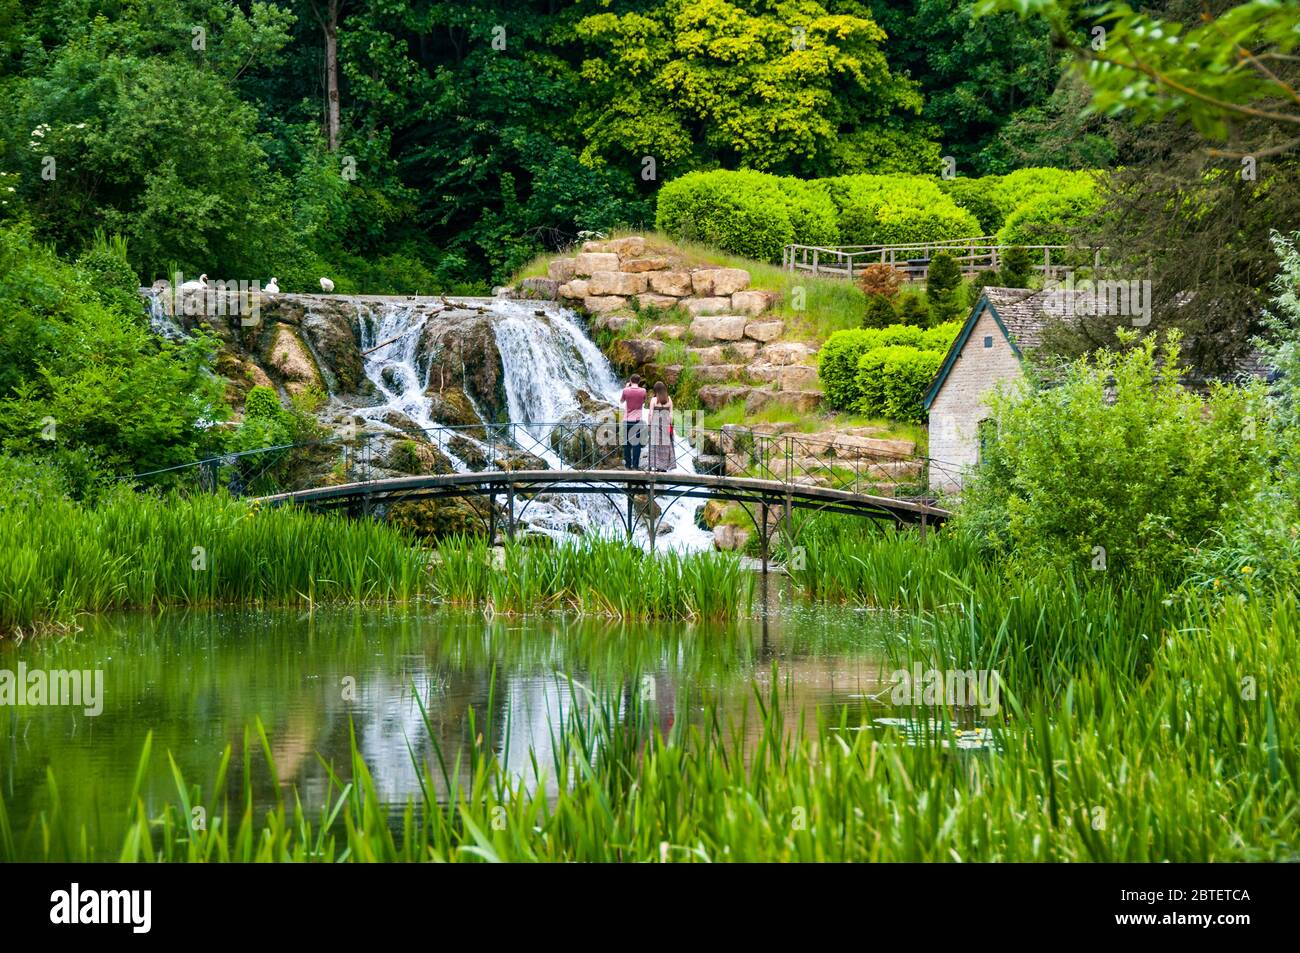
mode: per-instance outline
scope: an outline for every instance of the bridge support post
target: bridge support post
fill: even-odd
[[[490,486],[487,497],[488,511],[488,540],[489,546],[495,545],[496,522],[495,502],[495,498],[494,488]]]
[[[923,543],[926,541],[928,525],[928,515],[923,513],[920,519],[920,538]]]
[[[759,529],[760,537],[761,571],[765,581],[768,574],[769,562],[769,510],[767,502],[762,502],[760,506],[760,525]]]
[[[649,534],[650,551],[653,552],[656,540],[657,522],[655,511],[655,485],[652,477],[648,485],[648,498],[647,515]]]
[[[513,541],[515,536],[514,488],[512,483],[506,483],[508,513],[507,516],[507,536],[509,540]]]

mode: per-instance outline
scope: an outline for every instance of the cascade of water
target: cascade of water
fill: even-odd
[[[580,410],[579,390],[616,406],[622,386],[611,365],[567,309],[551,308],[538,313],[536,304],[494,299],[486,303],[502,364],[502,382],[510,420],[538,425],[558,422]],[[396,339],[365,357],[364,369],[383,401],[359,412],[364,418],[380,420],[395,410],[425,429],[460,471],[469,468],[447,448],[447,435],[430,416],[431,402],[426,393],[431,367],[422,365],[419,344],[430,313],[408,304],[394,303],[361,307],[358,314],[363,351]],[[558,535],[577,529],[583,532],[610,532],[622,522],[619,509],[605,497],[551,495],[531,503],[526,518],[534,527]],[[694,524],[699,501],[679,500],[668,507],[655,543],[659,549],[701,549],[711,546],[712,537]],[[530,430],[536,442],[522,448],[545,459],[548,465],[557,469],[563,464],[548,444],[545,426],[532,426]],[[679,469],[693,473],[693,450],[683,436],[677,440]],[[644,527],[637,534],[645,542]]]

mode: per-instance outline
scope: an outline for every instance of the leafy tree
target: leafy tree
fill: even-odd
[[[882,328],[893,324],[898,321],[898,315],[890,298],[882,294],[868,294],[862,325],[865,328]]]
[[[104,298],[92,275],[58,259],[49,249],[34,242],[30,226],[0,226],[0,306],[7,318],[0,326],[0,440],[7,452],[90,456],[114,473],[129,473],[191,461],[216,444],[210,424],[223,418],[222,382],[211,373],[209,357],[216,343],[202,333],[181,344],[156,339],[141,319],[142,305],[123,311],[116,296]],[[97,275],[109,270],[99,254],[93,259]]]
[[[949,254],[940,252],[931,259],[928,269],[926,287],[926,298],[930,313],[930,324],[935,325],[944,323],[956,317],[964,310],[965,304],[961,270],[957,260]]]
[[[854,148],[835,148],[842,135],[896,130],[896,118],[921,111],[922,100],[913,84],[891,72],[882,47],[886,35],[866,12],[832,14],[817,0],[775,7],[750,0],[665,0],[654,5],[584,17],[574,29],[590,54],[581,67],[585,95],[577,113],[587,144],[581,156],[587,164],[634,167],[647,155],[657,160],[659,174],[687,171],[710,162],[777,172],[816,174],[863,169],[843,164]],[[860,151],[859,161],[868,159],[867,150]]]
[[[1121,353],[1104,351],[1069,364],[1054,387],[1033,385],[997,392],[990,399],[991,416],[980,465],[963,489],[963,506],[955,525],[983,545],[1002,550],[1032,566],[1051,565],[1063,571],[1102,565],[1109,574],[1137,570],[1176,579],[1188,553],[1219,527],[1241,491],[1262,473],[1264,459],[1240,437],[1260,396],[1255,390],[1214,387],[1207,401],[1184,388],[1177,333],[1159,349],[1154,335],[1138,343],[1130,330],[1122,340],[1129,348]]]
[[[1033,273],[1033,260],[1028,249],[1018,245],[1007,248],[1001,252],[1000,269],[997,275],[997,282],[1001,287],[1016,288],[1028,288],[1030,279]]]

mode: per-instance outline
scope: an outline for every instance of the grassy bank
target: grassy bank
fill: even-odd
[[[750,577],[734,558],[712,553],[654,558],[621,543],[596,541],[554,546],[512,544],[495,556],[484,540],[450,539],[434,555],[403,532],[386,524],[281,508],[264,509],[226,496],[153,496],[115,489],[91,506],[53,493],[13,494],[0,512],[0,636],[25,634],[73,623],[78,614],[171,606],[400,602],[425,597],[456,604],[489,605],[501,613],[570,609],[619,618],[732,618],[747,609]]]
[[[563,609],[594,615],[626,619],[670,619],[717,620],[733,618],[749,610],[753,600],[753,575],[733,556],[712,551],[683,556],[675,553],[652,555],[636,546],[617,541],[591,539],[565,545],[509,544],[496,556],[482,538],[457,538],[442,542],[430,571],[431,591],[440,601],[463,606],[489,606],[496,611],[521,612]]]
[[[465,764],[445,765],[439,757],[418,764],[425,798],[393,813],[383,804],[354,740],[351,763],[333,766],[330,797],[319,813],[308,817],[291,795],[263,815],[254,814],[250,777],[275,770],[271,744],[260,724],[245,734],[240,773],[228,747],[205,788],[176,772],[172,803],[103,805],[125,817],[120,859],[178,861],[723,861],[858,860],[889,861],[1216,861],[1295,860],[1300,754],[1296,744],[1299,606],[1290,594],[1271,603],[1187,604],[1155,647],[1148,676],[1125,675],[1112,658],[1083,666],[1056,699],[1030,692],[1007,701],[980,748],[962,749],[945,709],[910,710],[910,724],[860,725],[833,716],[809,724],[786,710],[780,687],[756,697],[757,723],[728,725],[707,714],[692,727],[659,733],[650,707],[633,692],[591,700],[576,683],[572,689],[586,703],[554,730],[554,756],[520,777],[508,774],[503,759],[479,741]],[[57,770],[48,779],[50,808],[26,830],[14,830],[0,803],[0,858],[79,859],[88,855],[86,821],[59,808]],[[209,805],[207,829],[195,831],[188,821],[195,804]],[[242,774],[244,784],[228,790],[227,775]],[[160,756],[146,743],[141,764]],[[555,780],[550,798],[537,776]]]

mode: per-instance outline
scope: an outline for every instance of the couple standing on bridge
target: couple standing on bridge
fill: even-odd
[[[673,402],[663,381],[655,382],[652,395],[643,387],[641,376],[633,374],[623,389],[620,399],[624,420],[623,456],[625,469],[632,470],[640,469],[641,448],[648,448],[647,470],[655,472],[668,472],[675,467],[673,416]]]

